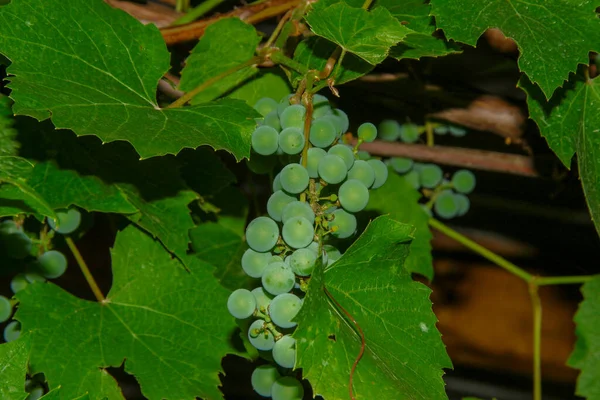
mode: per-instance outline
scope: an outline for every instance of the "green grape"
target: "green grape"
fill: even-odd
[[[22,231],[21,230],[17,225],[14,220],[5,220],[0,223],[0,235],[8,235],[12,233],[18,232]]]
[[[9,299],[4,296],[0,295],[0,323],[4,322],[9,319],[12,314],[12,305]]]
[[[278,103],[277,101],[271,98],[266,97],[259,99],[254,105],[254,109],[257,111],[264,117],[273,111],[277,109]]]
[[[278,141],[279,135],[278,131],[273,128],[269,126],[264,125],[257,128],[252,134],[251,140],[252,148],[255,152],[261,155],[265,156],[270,155],[276,153],[278,146]]]
[[[458,208],[457,216],[462,216],[466,214],[470,208],[470,201],[469,199],[466,195],[459,193],[455,194],[454,193],[455,199],[456,204],[457,202]]]
[[[280,101],[277,107],[277,111],[280,118],[282,114],[290,105],[290,100],[294,95],[295,94],[291,94],[284,96]]]
[[[249,223],[248,227],[246,229],[246,240],[249,246],[254,250],[258,252],[266,252],[271,250],[277,242],[279,235],[279,228],[277,224],[273,219],[266,217],[258,217]]]
[[[401,157],[394,157],[390,158],[390,164],[394,170],[394,171],[398,173],[403,174],[411,170],[413,166],[414,163],[412,159]]]
[[[435,199],[433,208],[437,215],[445,219],[449,219],[457,216],[458,210],[458,205],[454,193],[450,190],[445,190],[438,194]]]
[[[342,159],[346,165],[346,167],[349,171],[351,169],[355,161],[354,154],[351,147],[347,145],[343,144],[338,144],[333,146],[328,150],[328,154],[332,155],[336,155]]]
[[[292,321],[299,311],[302,306],[303,302],[299,297],[291,293],[282,293],[273,298],[269,306],[269,315],[272,321],[278,326],[285,329],[294,327],[298,324]]]
[[[304,143],[304,136],[301,130],[297,128],[287,128],[280,132],[279,137],[279,146],[283,151],[284,153],[292,155],[298,154],[303,151]]]
[[[343,134],[347,132],[349,128],[349,120],[347,114],[343,111],[339,109],[334,109],[331,114],[339,118],[341,127],[341,134]]]
[[[418,190],[421,187],[420,178],[419,172],[414,169],[407,173],[407,174],[403,175],[403,177],[413,188]]]
[[[362,150],[359,150],[356,155],[359,160],[367,161],[371,159],[371,154],[366,151]]]
[[[250,325],[248,332],[248,338],[250,342],[253,346],[259,350],[267,351],[272,349],[275,343],[273,334],[265,327],[265,321],[261,319],[258,319]]]
[[[251,292],[246,289],[238,289],[231,293],[228,299],[227,306],[230,313],[234,318],[241,319],[245,319],[251,316],[255,311],[257,306],[255,297]]]
[[[284,368],[293,368],[295,364],[296,356],[296,340],[289,335],[285,335],[276,341],[272,350],[273,360],[279,365]]]
[[[272,186],[273,192],[275,192],[279,190],[281,190],[284,188],[281,186],[280,177],[280,173],[279,173],[274,177]]]
[[[262,284],[264,289],[271,294],[278,295],[289,292],[294,287],[295,277],[293,272],[289,265],[283,262],[277,262],[268,265],[261,278]]]
[[[452,177],[451,182],[453,186],[456,191],[464,194],[468,194],[472,192],[475,187],[476,183],[476,179],[474,174],[468,170],[462,169],[455,172]]]
[[[306,111],[305,106],[298,104],[288,106],[280,115],[280,123],[283,129],[293,127],[297,128],[303,131],[304,127],[304,123]]]
[[[46,279],[41,275],[37,273],[32,272],[28,272],[24,274],[26,279],[29,283],[34,283],[39,282],[41,283],[46,282]]]
[[[311,224],[314,223],[315,218],[315,214],[308,202],[302,202],[297,200],[287,204],[283,209],[281,221],[285,224],[288,220],[294,217],[303,217],[307,219]]]
[[[298,216],[288,219],[284,224],[282,230],[282,236],[287,245],[295,249],[307,247],[313,240],[314,234],[314,226],[309,220],[303,217]]]
[[[280,182],[284,190],[289,193],[296,194],[300,193],[305,190],[308,186],[310,178],[309,179],[308,171],[301,164],[294,163],[286,165],[281,171],[280,174]]]
[[[330,184],[337,184],[341,182],[346,178],[347,174],[347,170],[346,165],[343,159],[336,155],[328,154],[320,160],[318,167],[318,172],[321,179]]]
[[[302,400],[304,396],[304,390],[301,383],[296,379],[290,376],[285,376],[276,380],[271,389],[271,394],[272,400]]]
[[[269,294],[261,287],[257,287],[251,291],[251,292],[255,298],[256,304],[256,308],[260,311],[264,313],[268,308],[273,297]]]
[[[292,202],[297,201],[296,197],[291,196],[280,190],[273,193],[270,197],[267,203],[267,211],[269,215],[273,220],[278,221],[282,221],[282,214],[283,210],[286,206]]]
[[[325,245],[324,247],[324,251],[325,251],[329,262],[330,261],[337,261],[342,255],[340,251],[336,248],[333,246],[329,245]]]
[[[455,126],[450,125],[449,127],[448,125],[448,130],[451,135],[457,137],[462,137],[466,135],[467,131],[467,130],[461,127]]]
[[[331,228],[336,228],[332,234],[336,237],[342,239],[347,238],[354,234],[356,230],[357,226],[357,221],[355,216],[341,209],[333,211],[334,220],[330,223]]]
[[[327,155],[326,151],[320,148],[316,147],[308,148],[307,159],[307,164],[306,168],[308,172],[310,178],[319,178],[318,171],[318,166],[321,159]],[[302,158],[301,161],[302,163]]]
[[[63,275],[66,270],[67,266],[67,260],[63,253],[55,250],[51,250],[46,252],[39,256],[37,260],[42,274],[45,278],[52,279],[57,278]]]
[[[368,188],[372,186],[375,180],[375,173],[372,167],[366,161],[362,160],[355,161],[353,166],[348,172],[348,179],[353,179],[357,180],[361,182]]]
[[[317,252],[312,249],[306,248],[296,250],[291,256],[290,259],[290,265],[295,274],[301,276],[309,276],[312,272],[315,266],[317,258]]]
[[[366,207],[369,199],[369,192],[366,186],[361,181],[353,179],[349,179],[340,186],[338,193],[338,197],[342,207],[347,211],[354,213],[360,211]]]
[[[22,259],[26,258],[30,254],[32,247],[32,243],[30,238],[22,231],[19,230],[6,235],[2,236],[1,242],[7,255],[14,259]]]
[[[277,262],[282,262],[284,261],[282,257],[281,256],[273,255],[270,259],[268,263],[269,264]]]
[[[271,388],[274,383],[280,376],[279,372],[278,372],[276,367],[271,365],[261,365],[254,370],[251,376],[251,384],[255,392],[264,397],[271,397]]]
[[[342,134],[343,125],[343,121],[338,117],[334,115],[330,114],[329,114],[319,118],[319,121],[326,121],[330,122],[334,126],[336,133],[336,138],[340,138]]]
[[[381,121],[378,127],[378,136],[383,140],[392,142],[397,140],[400,134],[401,129],[401,125],[397,121],[388,119]]]
[[[327,119],[322,118],[317,120],[313,121],[310,128],[310,134],[309,136],[310,142],[313,146],[322,148],[330,146],[334,141],[337,137],[337,130],[335,126],[331,121]]]
[[[400,138],[403,142],[409,143],[413,143],[417,141],[419,137],[418,126],[412,123],[408,123],[401,126],[400,135],[399,134]]]
[[[319,118],[331,113],[331,107],[328,99],[324,96],[319,94],[315,94],[312,101],[313,103],[313,112],[312,116],[314,120],[315,119]]]
[[[21,331],[21,326],[19,322],[17,321],[13,321],[6,325],[6,326],[3,333],[4,340],[7,342],[11,342],[15,340],[17,340],[20,335]]]
[[[434,133],[440,135],[446,135],[449,131],[449,130],[448,126],[444,125],[439,125],[434,128]]]
[[[272,127],[273,128],[278,131],[281,131],[281,126],[279,118],[279,116],[276,109],[275,109],[265,116],[264,120],[263,121],[263,125]]]
[[[373,170],[375,175],[375,179],[373,184],[371,187],[372,189],[376,189],[382,186],[386,182],[388,175],[388,170],[386,165],[380,160],[375,159],[371,159],[366,162],[371,166]]]
[[[318,253],[319,245],[320,244],[316,241],[313,241],[310,245],[305,248],[314,251],[316,253]]]
[[[242,257],[241,262],[242,268],[246,274],[253,278],[260,278],[269,263],[271,258],[271,254],[267,252],[263,253],[257,252],[251,249],[247,249],[244,253]]]
[[[252,151],[250,158],[246,162],[246,164],[253,173],[261,175],[270,173],[274,168],[277,162],[277,158],[273,155],[269,156],[263,156],[259,154]]]
[[[13,293],[16,293],[26,288],[29,284],[29,283],[25,277],[25,275],[21,273],[20,273],[13,277],[11,281],[10,286]]]
[[[376,139],[377,135],[377,129],[375,125],[371,123],[362,123],[358,128],[357,132],[358,138],[363,140],[365,142],[372,142]]]
[[[434,164],[424,164],[418,169],[420,180],[420,185],[425,188],[432,189],[441,183],[443,178],[443,173],[440,167]]]
[[[56,225],[55,221],[49,218],[48,223],[51,229],[61,234],[69,234],[75,231],[79,226],[81,222],[81,214],[76,208],[72,208],[67,210],[59,210],[55,211],[58,218],[58,228]]]
[[[44,388],[40,386],[35,386],[37,387],[32,388],[25,400],[37,400],[41,398],[44,394]]]

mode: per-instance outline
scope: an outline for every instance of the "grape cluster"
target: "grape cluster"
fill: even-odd
[[[399,140],[406,143],[414,143],[419,140],[419,136],[425,132],[425,127],[410,123],[401,124],[395,120],[387,119],[380,122],[378,129],[380,139],[386,141],[397,141]],[[462,137],[467,134],[467,130],[462,127],[454,125],[446,125],[438,123],[433,123],[433,132],[438,135],[444,135],[449,134],[456,137]]]
[[[81,220],[81,213],[75,209],[57,211],[58,222],[48,219],[48,224],[53,232],[45,233],[38,238],[31,238],[23,228],[22,220],[18,223],[11,219],[0,222],[0,246],[4,255],[9,258],[24,265],[25,271],[14,276],[9,285],[14,294],[24,289],[30,284],[37,282],[43,282],[47,279],[54,279],[63,275],[67,268],[67,260],[64,254],[58,250],[48,249],[54,232],[62,234],[68,234],[73,232],[79,227]],[[8,321],[13,314],[13,310],[16,300],[0,296],[0,323]],[[20,334],[21,329],[19,321],[11,321],[6,326],[3,333],[3,337],[6,342],[16,340]]]
[[[349,126],[348,118],[343,111],[333,108],[324,96],[314,95],[312,99],[313,110],[307,142],[304,133],[307,111],[303,104],[291,104],[294,100],[293,96],[287,96],[279,102],[269,98],[260,99],[254,107],[263,116],[252,136],[253,157],[269,157],[277,154],[290,156],[289,161],[273,179],[273,192],[267,203],[267,216],[258,216],[247,225],[245,237],[249,247],[241,258],[241,267],[247,275],[260,280],[261,285],[252,290],[238,289],[231,293],[227,304],[230,314],[238,319],[249,319],[248,340],[266,358],[274,361],[276,365],[264,365],[255,369],[251,379],[254,390],[262,396],[280,400],[302,399],[304,393],[302,384],[289,373],[296,363],[296,341],[292,334],[297,324],[294,320],[301,308],[310,275],[319,263],[330,265],[342,256],[339,250],[326,242],[329,238],[344,239],[353,235],[357,228],[356,213],[365,208],[369,199],[369,189],[376,189],[386,182],[388,171],[384,163],[360,152],[341,141]],[[359,126],[357,132],[360,141],[373,141],[378,134],[374,124],[366,123]]]

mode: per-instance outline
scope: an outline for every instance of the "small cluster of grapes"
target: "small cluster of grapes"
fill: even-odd
[[[410,123],[400,124],[397,120],[385,119],[378,125],[379,137],[380,139],[386,141],[395,141],[399,140],[406,143],[414,143],[418,140],[420,135],[425,132],[425,127]],[[464,137],[468,131],[462,127],[454,125],[446,125],[435,123],[433,128],[433,132],[438,135],[444,135],[449,134],[456,137]]]
[[[262,286],[251,290],[237,289],[229,297],[227,306],[231,314],[238,319],[253,318],[248,331],[248,340],[265,358],[273,360],[278,366],[262,365],[253,372],[251,380],[254,390],[262,396],[280,400],[301,400],[304,392],[302,385],[295,377],[286,375],[294,366],[296,358],[296,341],[291,335],[297,324],[293,321],[303,304],[303,297],[311,274],[318,263],[330,264],[341,257],[341,252],[333,246],[323,243],[330,237],[342,239],[352,236],[358,227],[355,213],[365,208],[369,199],[369,189],[377,189],[387,180],[387,168],[382,161],[374,159],[359,160],[357,149],[339,142],[349,126],[346,114],[332,107],[324,96],[314,95],[313,110],[308,140],[311,147],[305,150],[304,127],[307,109],[301,104],[290,104],[293,96],[287,96],[279,103],[269,98],[260,99],[254,107],[264,116],[252,136],[252,148],[256,155],[267,156],[279,153],[305,157],[285,165],[273,180],[273,192],[267,203],[267,216],[259,216],[247,225],[246,240],[250,248],[243,255],[241,262],[245,274],[261,280]],[[358,128],[359,141],[373,141],[378,133],[374,124],[366,123]]]
[[[67,268],[67,260],[64,254],[57,250],[47,250],[49,242],[52,238],[52,233],[48,234],[45,238],[33,239],[25,233],[21,224],[17,224],[13,219],[0,222],[0,243],[6,256],[16,260],[27,262],[27,272],[19,273],[11,279],[10,288],[14,294],[24,289],[30,284],[37,282],[43,282],[47,279],[54,279],[63,275]],[[75,209],[56,211],[58,219],[58,225],[54,220],[48,219],[48,224],[54,232],[66,235],[72,233],[79,227],[81,220],[81,213]],[[0,323],[7,321],[13,314],[13,308],[17,301],[0,295]],[[6,325],[3,335],[5,341],[9,342],[17,339],[20,334],[20,322],[12,321]],[[26,259],[35,257],[35,261],[29,263]],[[34,242],[40,246],[33,246]]]

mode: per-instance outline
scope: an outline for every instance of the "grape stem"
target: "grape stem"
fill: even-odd
[[[75,258],[86,280],[97,300],[101,303],[105,302],[106,300],[91,273],[81,254],[70,236],[66,236],[65,240],[67,244]]]
[[[534,282],[529,283],[529,291],[533,313],[533,356],[534,360],[533,371],[533,391],[534,393],[533,400],[542,400],[541,375],[541,340],[542,318],[542,307],[541,300],[539,296],[539,286]]]
[[[178,19],[174,21],[172,25],[181,25],[189,23],[201,17],[225,1],[223,0],[205,0],[197,6],[189,11],[184,15]]]

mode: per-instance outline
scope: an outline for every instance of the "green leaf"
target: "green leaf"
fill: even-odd
[[[11,102],[8,97],[0,95],[0,156],[18,155],[18,142],[16,141],[17,131],[13,128],[14,120],[12,116]]]
[[[373,65],[380,63],[388,56],[390,47],[396,44],[412,31],[403,26],[383,7],[376,8],[371,11],[367,11],[361,8],[352,7],[344,2],[333,3],[329,2],[319,6],[317,2],[314,9],[307,15],[306,19],[314,33],[335,43],[345,50],[358,56]]]
[[[122,140],[130,142],[142,158],[177,153],[184,148],[195,148],[204,144],[231,152],[238,160],[249,156],[251,133],[255,126],[254,118],[257,114],[243,102],[228,100],[177,109],[160,109],[155,101],[157,82],[169,68],[169,55],[159,31],[153,24],[143,25],[132,17],[100,0],[73,0],[68,3],[60,0],[15,0],[0,9],[0,50],[13,62],[7,70],[10,77],[11,97],[15,100],[14,113],[33,116],[39,120],[51,117],[55,127],[71,129],[78,135],[96,135],[104,142]]]
[[[40,400],[61,400],[61,391],[60,387],[55,389],[54,389],[49,392],[45,395],[40,398]],[[71,399],[68,400],[89,400],[90,398],[88,394],[85,394],[85,395]]]
[[[559,0],[549,1],[545,0],[517,1],[491,0],[476,2],[468,0],[431,0],[432,12],[436,19],[437,26],[443,30],[448,38],[474,46],[482,32],[491,27],[499,28],[506,36],[514,39],[520,48],[519,67],[531,80],[539,85],[546,98],[550,98],[555,89],[563,84],[571,72],[575,71],[579,64],[589,64],[588,51],[600,51],[600,22],[596,13],[597,1],[583,0],[575,4],[568,0]]]
[[[429,216],[424,212],[418,202],[421,196],[406,180],[390,169],[388,179],[384,185],[376,190],[371,191],[369,201],[366,210],[375,211],[381,214],[388,214],[397,221],[415,226],[414,237],[410,253],[404,263],[404,268],[413,273],[418,273],[432,280],[434,274],[431,254],[432,248],[430,243],[432,236],[428,223]]]
[[[409,253],[412,227],[383,216],[372,221],[360,238],[350,247],[340,259],[326,269],[318,267],[311,278],[304,304],[297,318],[298,327],[294,334],[297,341],[298,356],[296,365],[310,381],[315,393],[331,399],[340,399],[348,397],[348,384],[351,367],[361,347],[361,340],[353,325],[330,299],[324,290],[325,287],[335,300],[354,317],[364,331],[366,350],[357,367],[353,380],[355,397],[369,399],[446,399],[441,368],[450,368],[451,364],[436,327],[436,318],[431,309],[430,288],[413,280],[402,264]]]
[[[27,335],[21,335],[19,339],[11,342],[0,345],[0,372],[1,376],[0,389],[0,398],[3,400],[23,400],[27,395],[25,388],[25,381],[27,370],[27,366],[30,350],[30,342]]]
[[[570,167],[572,156],[577,152],[577,161],[582,184],[590,212],[598,233],[600,234],[600,135],[598,130],[600,126],[600,115],[598,111],[600,104],[600,79],[589,80],[580,75],[576,75],[564,88],[557,91],[550,101],[546,101],[540,89],[524,78],[520,81],[520,85],[526,92],[530,116],[537,124],[541,133],[546,139],[549,145],[566,167]]]
[[[214,151],[206,147],[202,147],[195,150],[183,150],[177,157],[183,179],[189,187],[198,193],[203,196],[214,194],[236,182],[236,177],[223,163]]]
[[[577,341],[572,354],[567,363],[569,366],[582,370],[577,381],[577,387],[576,394],[585,397],[590,400],[595,400],[600,399],[600,380],[598,380],[598,373],[600,366],[600,276],[596,276],[594,279],[584,284],[582,288],[582,292],[584,299],[580,305],[579,309],[574,318],[576,325]]]
[[[423,57],[438,57],[450,54],[460,53],[462,50],[457,44],[446,41],[427,34],[417,33],[411,33],[399,44],[391,49],[390,56],[399,60],[402,59],[419,59]]]
[[[318,37],[309,37],[299,43],[294,52],[294,60],[306,66],[310,69],[323,70],[326,64],[328,59],[337,47],[337,45],[325,39]],[[336,84],[342,84],[356,79],[370,72],[375,67],[352,53],[345,56],[340,67],[340,71],[335,80]],[[292,81],[301,78],[302,75],[294,71],[292,74]]]
[[[124,398],[116,382],[106,371],[107,366],[118,367],[124,362],[126,372],[134,375],[140,384],[143,395],[150,400],[201,397],[214,400],[223,396],[218,389],[221,359],[226,353],[234,352],[228,340],[236,326],[226,309],[228,291],[221,287],[212,276],[212,266],[195,259],[186,260],[188,271],[158,243],[132,225],[117,235],[112,255],[113,285],[104,302],[100,303],[81,300],[50,283],[40,283],[31,285],[17,295],[20,305],[15,318],[21,322],[23,331],[30,334],[32,345],[30,366],[33,373],[44,372],[50,388],[61,386],[61,398],[70,399],[88,392],[92,400],[107,397],[112,400]]]
[[[261,70],[256,76],[239,86],[226,96],[230,98],[244,100],[248,105],[253,106],[260,99],[264,97],[271,97],[278,101],[291,92],[291,87],[287,79],[280,69],[276,69],[275,72],[268,72]]]
[[[260,39],[254,27],[242,21],[238,18],[226,18],[208,26],[204,34],[187,59],[186,65],[181,74],[179,89],[185,91],[190,91],[211,79],[233,68],[237,67],[253,58]],[[193,98],[192,103],[198,104],[213,100],[217,98],[257,73],[258,69],[253,66],[248,66],[214,83]]]

